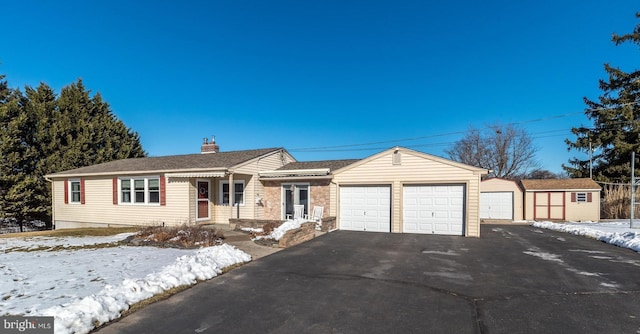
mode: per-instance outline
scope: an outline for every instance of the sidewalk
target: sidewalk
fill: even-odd
[[[225,238],[224,242],[234,246],[250,255],[254,261],[282,250],[281,248],[270,247],[257,244],[251,240],[248,234],[231,229],[230,225],[219,224],[207,225],[207,227],[214,229],[223,230]]]

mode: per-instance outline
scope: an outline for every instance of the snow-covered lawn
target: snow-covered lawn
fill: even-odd
[[[0,239],[0,253],[2,257],[0,264],[0,315],[55,316],[55,333],[87,333],[97,325],[117,318],[133,304],[175,287],[194,284],[199,280],[211,279],[221,273],[224,268],[252,260],[249,255],[228,244],[194,250],[184,250],[168,248],[121,246],[102,247],[105,245],[125,239],[130,233],[104,237],[29,237]]]
[[[545,221],[543,222],[535,222],[531,225],[535,227],[549,229],[587,237],[606,242],[617,246],[631,249],[640,253],[640,229],[631,228],[628,219],[627,221],[607,222],[585,222],[583,223],[571,222],[559,224]]]

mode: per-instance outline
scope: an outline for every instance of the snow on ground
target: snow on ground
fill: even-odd
[[[297,218],[293,220],[288,220],[283,223],[272,231],[270,234],[262,236],[255,236],[257,237],[253,240],[268,239],[280,240],[284,236],[287,231],[295,229],[300,228],[302,223],[307,222],[307,220]]]
[[[260,233],[264,232],[263,228],[258,228],[244,227],[246,228],[241,228],[242,231],[249,232]]]
[[[570,222],[561,224],[544,221],[545,222],[535,222],[531,225],[535,227],[549,229],[587,237],[606,242],[621,247],[628,248],[640,253],[640,229],[632,229],[628,221],[606,222],[583,222],[585,223]]]
[[[66,237],[62,238],[40,237],[0,239],[0,251],[2,258],[0,265],[0,315],[44,315],[55,316],[55,333],[87,333],[98,323],[104,323],[119,317],[130,305],[172,288],[216,277],[225,267],[252,260],[249,255],[229,245],[202,248],[195,250],[184,250],[165,248],[122,246],[103,248],[98,248],[90,246],[116,242],[130,234],[121,234],[116,236],[100,237]],[[55,246],[88,246],[88,248],[72,250],[66,249],[51,251]]]

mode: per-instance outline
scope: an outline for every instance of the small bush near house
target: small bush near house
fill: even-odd
[[[207,228],[200,225],[182,225],[180,226],[171,227],[153,226],[144,228],[137,234],[131,237],[129,242],[134,244],[164,247],[191,248],[207,247],[221,244],[224,238],[224,234],[222,230]]]
[[[23,221],[22,224],[15,218],[0,218],[0,234],[12,233],[27,232],[49,230],[51,229],[51,224],[38,220]]]

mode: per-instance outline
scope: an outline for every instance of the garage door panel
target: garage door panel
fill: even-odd
[[[513,219],[513,192],[483,192],[480,197],[480,219]]]
[[[390,232],[391,221],[390,218],[391,203],[390,196],[391,192],[389,186],[342,186],[340,189],[340,229],[347,230],[362,231],[385,232]]]
[[[408,233],[439,234],[456,235],[463,235],[464,215],[464,185],[412,185],[403,187],[403,232]]]

